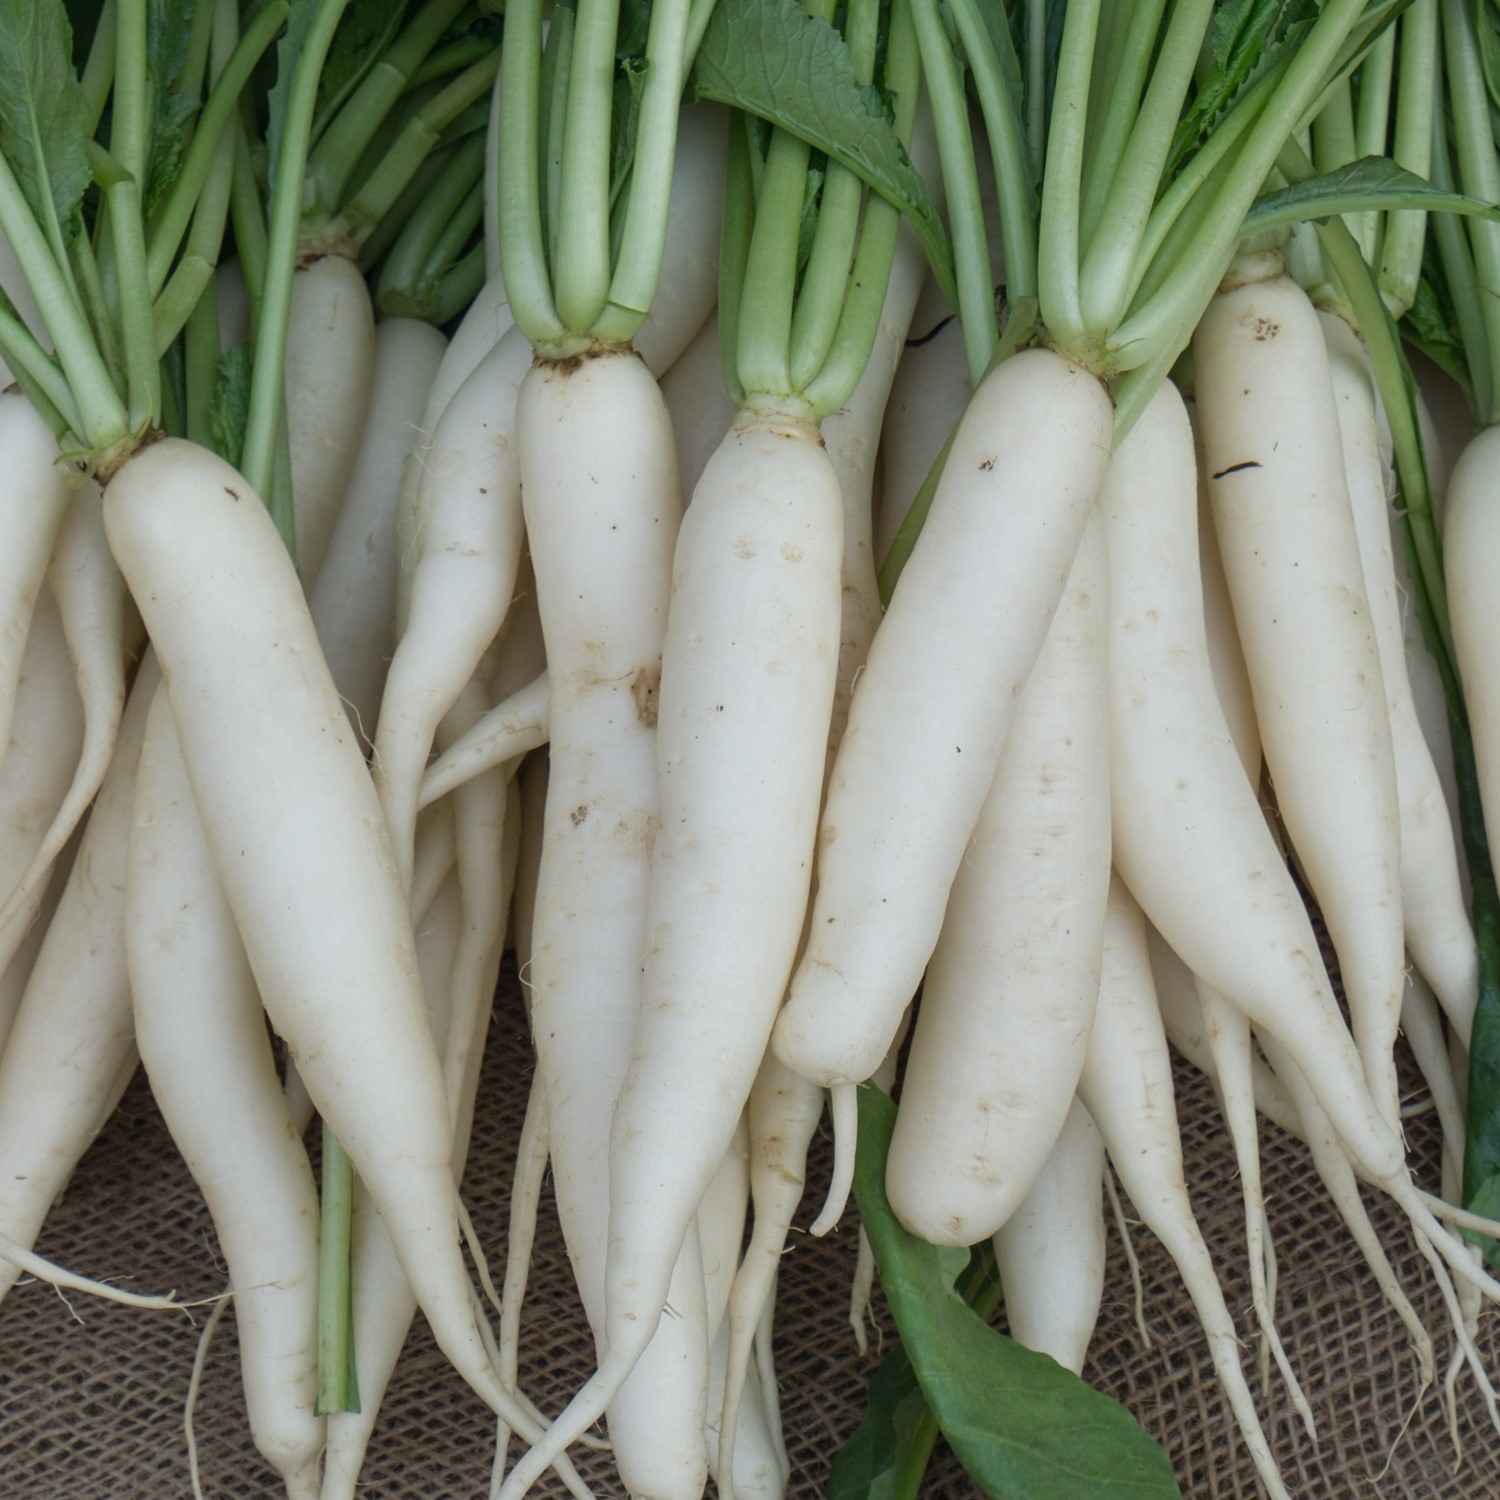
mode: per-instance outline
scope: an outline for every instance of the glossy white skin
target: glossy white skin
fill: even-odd
[[[15,699],[28,633],[37,597],[79,476],[61,463],[55,438],[25,396],[14,390],[0,392],[0,451],[6,458],[0,473],[0,526],[7,541],[0,551],[0,768],[10,741]]]
[[[1375,393],[1364,348],[1343,319],[1320,313],[1338,407],[1348,489],[1384,683],[1394,753],[1399,812],[1400,880],[1406,946],[1452,1017],[1461,1037],[1468,1038],[1478,991],[1478,953],[1460,879],[1461,860],[1455,842],[1446,796],[1417,716],[1407,665],[1402,612],[1393,563],[1385,474],[1379,446]]]
[[[68,881],[34,965],[0,1061],[0,1232],[30,1248],[53,1202],[125,1088],[136,1058],[124,935],[124,894],[128,837],[133,815],[135,781],[150,700],[160,678],[149,655],[138,673],[111,762]],[[0,1262],[0,1297],[11,1288],[19,1272],[9,1262]]]
[[[1465,1135],[1465,1118],[1450,1060],[1440,1011],[1432,990],[1418,970],[1408,973],[1402,1011],[1402,1030],[1428,1088],[1432,1104],[1440,1120],[1443,1133],[1443,1169],[1444,1196],[1460,1193]]]
[[[890,394],[882,437],[882,479],[874,520],[874,542],[876,561],[883,561],[934,460],[963,413],[971,392],[960,321],[934,281],[928,281],[911,321],[911,337],[921,341],[904,349]]]
[[[1094,519],[1085,531],[1062,601],[1015,711],[993,781],[949,897],[944,926],[927,969],[886,1169],[886,1189],[893,1209],[907,1230],[936,1245],[969,1246],[996,1233],[1031,1190],[1063,1128],[1084,1062],[1098,992],[1105,905],[1110,879],[1109,745],[1106,682],[1109,582],[1102,524]]]
[[[835,475],[811,423],[787,414],[742,412],[703,475],[679,534],[663,663],[657,737],[660,818],[651,868],[643,1007],[611,1134],[609,1256],[606,1278],[606,1348],[599,1370],[560,1417],[547,1441],[519,1464],[502,1490],[503,1500],[525,1493],[547,1455],[588,1427],[631,1369],[661,1320],[671,1267],[703,1193],[722,1159],[754,1080],[802,933],[838,655],[842,502]]]
[[[421,413],[407,454],[403,462],[397,502],[397,531],[405,546],[415,534],[418,497],[441,419],[451,399],[514,324],[503,282],[498,276],[489,279],[471,304],[447,346],[425,394]],[[396,578],[396,621],[398,634],[403,633],[409,611],[412,573],[410,563],[404,556]]]
[[[667,409],[655,382],[636,355],[600,355],[560,366],[538,363],[522,384],[517,423],[527,527],[549,672],[549,783],[531,938],[532,1024],[548,1104],[551,1159],[559,1216],[581,1295],[601,1356],[605,1346],[605,1268],[609,1231],[609,1143],[615,1103],[630,1063],[642,1001],[641,956],[647,948],[647,891],[658,812],[656,720],[681,494]],[[709,1336],[701,1291],[669,1320],[610,1408],[609,1427],[623,1481],[632,1494],[699,1495],[708,1467],[702,1432]]]
[[[340,255],[325,255],[298,270],[294,276],[285,361],[287,428],[291,468],[298,571],[306,582],[316,580],[360,449],[376,356],[374,317],[367,285],[356,264]]]
[[[1164,384],[1125,442],[1139,461],[1113,464],[1099,501],[1108,531],[1112,620],[1110,664],[1112,805],[1115,865],[1155,926],[1192,971],[1266,1029],[1275,1029],[1296,1051],[1342,1135],[1380,1181],[1405,1174],[1400,1143],[1382,1122],[1322,964],[1306,909],[1273,842],[1230,735],[1210,669],[1204,626],[1196,520],[1196,476],[1188,427],[1179,397]]]
[[[741,1471],[737,1434],[742,1416],[753,1399],[755,1377],[750,1363],[757,1331],[772,1305],[780,1259],[803,1194],[808,1148],[824,1112],[823,1092],[790,1071],[769,1049],[763,1058],[747,1104],[750,1156],[750,1187],[754,1209],[751,1236],[730,1289],[724,1382],[717,1405],[709,1410],[718,1428],[716,1471],[722,1477],[726,1459],[731,1472],[729,1486],[720,1478],[723,1500],[733,1500],[733,1476]]]
[[[1308,1143],[1316,1170],[1381,1290],[1412,1339],[1419,1360],[1421,1385],[1430,1385],[1434,1369],[1432,1339],[1402,1289],[1388,1259],[1380,1236],[1368,1217],[1347,1152],[1301,1068],[1276,1038],[1264,1033],[1259,1037],[1267,1058],[1298,1112],[1301,1137]]]
[[[1081,1373],[1102,1300],[1106,1251],[1103,1208],[1104,1146],[1087,1110],[1075,1098],[1043,1170],[1017,1209],[993,1236],[1010,1333],[1022,1346],[1045,1353],[1075,1373]]]
[[[0,905],[0,931],[4,930],[46,880],[57,857],[77,827],[106,773],[125,703],[127,658],[134,657],[141,645],[141,624],[112,560],[103,533],[98,485],[88,480],[75,489],[48,568],[48,578],[58,609],[84,714],[84,734],[72,780],[30,862]]]
[[[427,808],[475,776],[540,747],[548,741],[550,730],[550,685],[546,671],[488,711],[430,765],[420,785],[419,810]]]
[[[822,430],[825,446],[837,474],[844,503],[843,603],[838,681],[829,739],[829,767],[845,729],[854,682],[866,664],[870,646],[883,614],[877,579],[872,507],[876,462],[890,393],[926,271],[926,258],[910,226],[903,225],[899,232],[879,325],[860,381],[843,407],[825,419]],[[930,120],[924,113],[925,138],[913,151],[922,166],[934,165],[924,158],[935,158]]]
[[[208,1205],[234,1293],[242,1375],[252,1436],[259,1451],[283,1478],[289,1497],[316,1496],[326,1423],[314,1411],[317,1395],[317,1281],[318,1199],[308,1158],[288,1112],[267,1035],[263,1007],[194,806],[166,694],[158,690],[149,711],[136,788],[125,884],[125,943],[138,1048],[163,1117]]]
[[[724,1476],[725,1451],[721,1448],[717,1414],[722,1410],[729,1339],[728,1326],[721,1324],[710,1352],[707,1439],[710,1470],[722,1500],[780,1500],[785,1493],[788,1474],[783,1469],[780,1452],[762,1396],[758,1372],[752,1372],[739,1405],[738,1439],[728,1457],[735,1473]]]
[[[1289,1500],[1267,1443],[1239,1362],[1237,1335],[1184,1187],[1182,1155],[1174,1099],[1170,1057],[1154,991],[1143,914],[1118,878],[1111,883],[1100,994],[1089,1051],[1077,1095],[1095,1122],[1123,1186],[1138,1214],[1172,1255],[1199,1316],[1219,1380],[1263,1484],[1274,1500]]]
[[[660,388],[670,414],[683,496],[691,496],[706,466],[734,418],[736,408],[727,391],[721,350],[718,313],[716,307],[686,349],[661,377]]]
[[[1221,1090],[1216,1064],[1208,1039],[1196,978],[1155,929],[1149,928],[1148,939],[1154,982],[1165,1031],[1173,1048],[1209,1079],[1217,1092]],[[1303,1129],[1295,1107],[1274,1073],[1258,1055],[1251,1052],[1251,1073],[1256,1111],[1290,1135],[1301,1138]]]
[[[1500,518],[1497,514],[1496,474],[1500,471],[1500,427],[1484,428],[1469,444],[1455,466],[1449,485],[1443,541],[1444,568],[1448,587],[1448,605],[1456,656],[1470,723],[1486,831],[1492,849],[1500,847],[1500,689],[1495,680],[1493,652],[1500,641],[1500,599],[1495,588],[1491,560],[1500,554]]]
[[[1283,820],[1326,921],[1336,950],[1364,1071],[1388,1124],[1395,1128],[1398,1089],[1393,1062],[1404,970],[1400,835],[1394,754],[1381,667],[1347,487],[1337,411],[1321,327],[1304,291],[1281,275],[1217,295],[1200,322],[1193,343],[1199,429],[1218,538],[1252,686],[1263,745]]]
[[[440,1346],[475,1391],[522,1430],[534,1424],[501,1387],[475,1330],[458,1235],[457,1198],[451,1175],[452,1136],[439,1061],[426,1020],[406,899],[375,790],[319,649],[299,580],[265,508],[240,474],[214,456],[180,440],[166,439],[139,453],[113,478],[104,498],[105,525],[115,554],[160,656],[195,800],[268,1014],[287,1044],[309,1093],[376,1201]]]
[[[323,562],[309,590],[309,605],[327,663],[362,740],[374,735],[387,666],[395,645],[395,584],[399,567],[396,508],[403,463],[413,443],[424,400],[447,343],[440,332],[421,320],[394,318],[382,321],[375,331],[373,375],[362,436]]]
[[[424,467],[413,536],[399,541],[413,558],[410,611],[389,667],[374,738],[374,772],[404,878],[409,884],[412,840],[421,777],[439,722],[457,699],[501,625],[511,602],[524,539],[515,420],[515,398],[531,360],[531,347],[519,330],[512,329],[477,366],[446,408]]]
[[[81,751],[84,729],[83,711],[55,597],[45,583],[34,613],[17,684],[16,708],[10,741],[0,773],[0,867],[7,885],[17,880],[32,861],[67,790]],[[0,1049],[9,1030],[24,987],[24,974],[13,966],[28,940],[34,947],[42,938],[33,932],[41,902],[40,891],[35,891],[0,931],[0,963],[7,965],[0,983]]]
[[[939,493],[870,650],[835,761],[818,836],[818,883],[808,939],[773,1037],[778,1056],[810,1081],[826,1086],[863,1082],[878,1067],[937,941],[949,891],[993,776],[1017,696],[1040,650],[1107,462],[1111,440],[1109,400],[1095,378],[1048,351],[1030,350],[998,366],[965,411]],[[922,795],[890,796],[894,787],[922,788]]]
[[[711,1336],[715,1336],[726,1314],[733,1281],[740,1259],[749,1204],[750,1180],[748,1118],[743,1114],[731,1143],[700,1204],[697,1217],[706,1291],[707,1323]]]

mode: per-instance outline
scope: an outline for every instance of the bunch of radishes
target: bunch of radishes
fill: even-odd
[[[61,0],[0,2],[0,345],[20,386],[0,396],[0,553],[0,1295],[24,1272],[84,1283],[30,1254],[44,1216],[140,1062],[214,1217],[236,1304],[251,1430],[291,1495],[348,1496],[414,1311],[501,1423],[495,1482],[510,1500],[553,1465],[582,1494],[565,1452],[603,1416],[625,1490],[655,1500],[785,1491],[771,1335],[775,1279],[828,1089],[838,1162],[815,1232],[837,1223],[853,1176],[859,1084],[900,1087],[885,1193],[905,1228],[936,1246],[993,1244],[1016,1337],[1078,1370],[1101,1298],[1105,1157],[1184,1273],[1241,1430],[1270,1493],[1284,1493],[1240,1366],[1236,1331],[1183,1189],[1166,1039],[1213,1075],[1239,1153],[1256,1321],[1310,1428],[1312,1415],[1277,1339],[1255,1112],[1301,1135],[1430,1377],[1435,1353],[1363,1216],[1360,1181],[1399,1201],[1445,1295],[1458,1352],[1493,1405],[1472,1322],[1500,1288],[1451,1225],[1484,1232],[1499,1206],[1485,1152],[1497,1100],[1479,1071],[1464,1125],[1462,1049],[1491,1055],[1495,882],[1473,870],[1485,964],[1465,906],[1441,729],[1420,723],[1387,501],[1400,470],[1421,609],[1481,791],[1500,804],[1483,449],[1453,478],[1445,606],[1414,402],[1388,320],[1416,296],[1411,215],[1435,208],[1456,320],[1479,331],[1500,173],[1468,130],[1458,196],[1434,125],[1438,9],[1331,0],[1319,13],[1070,0],[1054,47],[1032,7],[992,16],[975,0],[858,0],[823,15],[786,0],[508,2],[502,39],[483,5],[112,0],[92,37],[71,37]],[[502,947],[520,956],[537,1052],[500,1288],[459,1195]],[[519,1391],[517,1336],[538,1192],[549,1165],[599,1369],[555,1422]],[[1405,1028],[1448,1133],[1446,1203],[1415,1186],[1404,1159],[1393,1047]],[[1325,917],[1351,1019],[1341,1015],[1301,890]],[[998,322],[985,201],[998,202],[1007,322]],[[314,1110],[324,1122],[319,1182],[302,1142]],[[501,1485],[510,1433],[533,1445]],[[1467,78],[1456,6],[1448,69]]]

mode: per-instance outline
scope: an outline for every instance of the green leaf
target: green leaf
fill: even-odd
[[[1423,273],[1418,282],[1415,296],[1400,324],[1402,336],[1458,382],[1468,395],[1472,396],[1470,375],[1465,350],[1456,319],[1448,302],[1435,249],[1429,239]]]
[[[1208,32],[1212,61],[1178,127],[1168,155],[1169,174],[1193,153],[1254,80],[1285,61],[1315,20],[1319,9],[1317,0],[1227,0],[1215,10]]]
[[[304,50],[319,8],[319,0],[291,0],[287,24],[277,48],[275,80],[267,95],[268,115],[265,137],[268,153],[268,180],[274,180],[291,101],[292,85],[298,59]]]
[[[176,177],[189,139],[189,126],[202,101],[181,87],[180,78],[187,61],[189,37],[197,4],[210,5],[214,0],[147,0],[147,114],[148,120],[147,175],[142,212],[148,219],[163,193]]]
[[[1491,102],[1500,107],[1500,14],[1492,0],[1470,0],[1469,6],[1473,28],[1478,44],[1479,60]]]
[[[952,247],[925,186],[902,147],[878,89],[858,83],[847,44],[828,22],[808,16],[795,0],[718,0],[697,57],[690,85],[696,97],[719,101],[773,122],[845,166],[909,217],[938,279],[954,301]]]
[[[225,352],[217,363],[215,389],[209,412],[209,428],[214,450],[231,465],[238,467],[241,460],[249,406],[251,383],[251,343],[245,340]]]
[[[898,1341],[874,1373],[868,1386],[866,1411],[859,1427],[833,1459],[826,1494],[827,1500],[901,1500],[903,1479],[915,1469],[920,1476],[938,1431],[904,1347]]]
[[[859,1137],[854,1189],[883,1287],[922,1391],[947,1441],[984,1492],[996,1500],[1072,1500],[1085,1494],[1092,1500],[1180,1500],[1180,1491],[1164,1454],[1126,1410],[1045,1355],[1030,1351],[990,1328],[965,1302],[954,1286],[968,1261],[968,1251],[934,1248],[903,1230],[884,1195],[885,1166],[895,1117],[895,1104],[868,1083],[859,1089]]]
[[[63,247],[71,245],[82,225],[82,199],[91,179],[85,148],[89,132],[88,107],[73,69],[71,28],[62,0],[0,0],[0,144],[41,227],[58,226]]]
[[[1387,157],[1365,157],[1338,169],[1289,186],[1261,197],[1246,216],[1242,233],[1247,237],[1291,224],[1365,210],[1419,209],[1465,214],[1500,220],[1500,208],[1458,193],[1439,190],[1423,178],[1400,167]]]
[[[313,135],[315,141],[337,112],[392,43],[406,12],[406,0],[361,0],[347,8],[336,31],[319,81]]]

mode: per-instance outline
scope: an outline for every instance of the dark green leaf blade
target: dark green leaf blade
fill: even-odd
[[[985,1493],[998,1500],[1070,1500],[1086,1494],[1093,1500],[1180,1500],[1180,1491],[1163,1451],[1150,1440],[1128,1412],[1044,1355],[1027,1350],[989,1327],[965,1303],[953,1284],[968,1262],[968,1251],[938,1250],[904,1231],[885,1197],[884,1174],[896,1106],[876,1088],[866,1084],[859,1090],[859,1143],[854,1184],[861,1216],[873,1248],[881,1282],[924,1394],[948,1442]]]
[[[1202,142],[1247,88],[1270,68],[1281,65],[1318,16],[1318,0],[1227,0],[1216,8],[1208,33],[1212,61],[1178,127],[1167,159],[1173,172]]]
[[[85,147],[89,132],[88,107],[73,69],[71,28],[62,0],[0,0],[0,143],[40,226],[58,225],[64,246],[71,244],[82,225],[82,199],[91,177]]]
[[[850,170],[909,217],[940,282],[954,297],[951,245],[925,186],[902,147],[878,90],[858,82],[849,50],[838,32],[824,21],[808,16],[795,0],[718,0],[698,53],[692,77],[695,97],[719,101],[779,125]]]
[[[241,459],[248,414],[251,383],[251,344],[247,341],[236,345],[224,353],[218,361],[216,385],[209,413],[209,428],[214,450],[227,462],[238,468]]]
[[[859,1427],[833,1459],[825,1500],[898,1500],[902,1476],[914,1465],[913,1453],[924,1460],[936,1437],[936,1427],[904,1347],[897,1342],[873,1374],[868,1388],[866,1411]]]
[[[334,35],[319,81],[313,135],[315,141],[336,113],[391,44],[406,13],[406,0],[362,0],[347,8]]]
[[[147,86],[149,127],[146,183],[142,211],[148,218],[176,175],[190,135],[189,126],[201,103],[198,97],[182,88],[180,78],[187,61],[188,43],[197,4],[210,5],[213,0],[147,0]]]
[[[1246,237],[1291,224],[1365,210],[1417,209],[1465,214],[1500,220],[1500,208],[1458,193],[1441,190],[1385,157],[1365,157],[1335,170],[1280,189],[1259,199],[1246,217],[1243,231]]]

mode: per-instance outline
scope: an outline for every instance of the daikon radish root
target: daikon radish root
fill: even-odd
[[[1263,1485],[1276,1500],[1289,1496],[1265,1438],[1239,1362],[1237,1334],[1183,1185],[1183,1168],[1169,1057],[1152,983],[1144,920],[1135,902],[1117,877],[1111,885],[1105,932],[1103,974],[1091,1043],[1079,1087],[1079,1097],[1096,1124],[1123,1186],[1139,1214],[1173,1256],[1203,1326],[1215,1370]]]
[[[309,590],[309,606],[333,679],[363,739],[374,735],[387,664],[395,644],[395,587],[399,564],[396,524],[396,506],[403,461],[415,438],[422,405],[446,346],[442,334],[428,324],[415,319],[389,318],[375,329],[371,383],[363,431],[322,564]]]
[[[1208,660],[1195,529],[1197,480],[1190,435],[1179,397],[1163,385],[1128,440],[1142,457],[1134,464],[1113,463],[1099,503],[1108,524],[1112,622],[1110,666],[1112,811],[1115,867],[1164,938],[1196,975],[1293,1048],[1351,1151],[1382,1184],[1407,1180],[1402,1151],[1372,1099],[1354,1044],[1337,1009],[1306,910],[1270,834],[1228,731]]]
[[[1030,672],[1065,582],[1110,449],[1108,398],[1093,376],[1046,350],[1028,350],[997,367],[975,394],[960,425],[933,507],[871,648],[832,774],[819,834],[818,883],[808,942],[775,1029],[774,1045],[781,1059],[815,1084],[850,1086],[871,1076],[935,946],[948,894],[995,769],[1016,693]],[[876,788],[923,787],[924,796],[890,798]]]
[[[948,900],[942,931],[927,970],[887,1165],[886,1188],[893,1209],[908,1230],[931,1243],[964,1247],[995,1234],[1030,1192],[1062,1130],[1084,1061],[1099,989],[1099,966],[1110,866],[1108,708],[1105,683],[1109,585],[1102,521],[1088,526],[1046,640],[1017,703],[993,781]]]
[[[404,890],[374,788],[317,644],[301,586],[269,515],[241,475],[206,451],[166,438],[138,454],[112,479],[104,500],[109,542],[159,652],[195,799],[268,1013],[293,1055],[311,1096],[377,1203],[437,1340],[473,1389],[521,1430],[539,1430],[499,1381],[476,1333],[458,1238],[458,1204],[451,1174],[452,1135],[439,1062],[424,1015]],[[244,655],[257,663],[253,674],[226,668]],[[268,783],[279,790],[273,803],[263,796]]]
[[[1391,730],[1398,798],[1401,896],[1406,946],[1465,1039],[1478,993],[1478,952],[1460,881],[1461,862],[1441,781],[1416,713],[1408,671],[1402,617],[1392,555],[1385,473],[1379,447],[1375,393],[1362,343],[1343,319],[1323,312],[1318,314],[1329,353],[1349,495],[1366,590],[1369,600]]]
[[[340,254],[327,254],[299,268],[293,279],[285,358],[287,436],[291,465],[298,570],[309,586],[316,580],[358,457],[376,362],[375,329],[369,290],[356,263]]]
[[[1394,1129],[1397,1116],[1394,1042],[1399,1020],[1404,962],[1398,802],[1390,720],[1347,484],[1327,351],[1315,311],[1297,283],[1282,274],[1221,292],[1205,313],[1194,337],[1194,373],[1201,441],[1216,529],[1256,705],[1257,720],[1280,811],[1328,926],[1340,967],[1364,1071],[1387,1122]]]
[[[56,439],[26,397],[14,390],[0,392],[0,451],[7,455],[0,479],[0,518],[8,541],[0,553],[0,768],[10,745],[14,709],[26,642],[37,598],[59,533],[65,521],[80,476],[61,461]]]
[[[606,1344],[605,1261],[610,1245],[610,1139],[617,1096],[632,1062],[643,1001],[641,956],[650,945],[646,895],[658,816],[656,716],[681,498],[667,410],[653,377],[637,355],[599,352],[570,361],[539,360],[522,383],[517,414],[523,500],[547,661],[549,781],[531,940],[532,1023],[549,1110],[549,1144],[559,1214],[579,1288],[602,1357]],[[709,1338],[700,1290],[686,1304],[675,1287],[671,1317],[610,1407],[610,1432],[624,1481],[631,1492],[663,1497],[701,1490],[708,1463],[702,1432]]]
[[[67,883],[35,963],[0,1060],[0,1234],[29,1250],[51,1205],[124,1090],[136,1059],[124,933],[124,898],[128,838],[133,815],[135,781],[150,700],[160,679],[153,656],[148,655],[137,675],[113,756]],[[0,1297],[10,1290],[20,1272],[14,1262],[0,1260]]]
[[[259,1451],[281,1476],[290,1500],[317,1496],[326,1423],[317,1414],[317,1267],[318,1201],[311,1166],[283,1099],[257,990],[194,805],[165,691],[157,691],[148,714],[137,782],[126,872],[124,931],[137,1044],[162,1115],[209,1207],[234,1295],[241,1368],[252,1436]]]
[[[717,1456],[720,1475],[728,1470],[731,1484],[738,1469],[736,1453],[740,1415],[752,1369],[753,1344],[764,1313],[772,1306],[777,1273],[794,1217],[803,1196],[808,1148],[823,1113],[823,1093],[790,1071],[769,1050],[763,1059],[747,1104],[750,1154],[750,1186],[753,1208],[752,1231],[731,1287],[727,1312],[726,1375],[716,1411],[718,1434]]]
[[[1066,1368],[1081,1373],[1102,1300],[1106,1255],[1103,1208],[1104,1145],[1086,1109],[1075,1099],[1045,1165],[1025,1198],[993,1237],[1010,1335],[1025,1347],[1049,1354]]]
[[[10,743],[0,775],[0,868],[11,882],[17,879],[32,861],[49,825],[65,796],[80,755],[84,733],[84,715],[55,597],[44,583],[34,613],[17,684],[16,709]],[[6,966],[0,985],[0,1049],[9,1030],[24,987],[24,978],[15,965],[24,942],[39,946],[43,933],[37,929],[41,895],[35,890],[0,930],[0,962]]]
[[[80,822],[106,773],[125,703],[127,665],[140,649],[143,630],[106,545],[100,510],[101,493],[97,484],[87,480],[74,490],[48,571],[84,712],[84,733],[71,783],[30,862],[0,906],[0,931],[24,908]]]
[[[1166,1033],[1173,1048],[1209,1079],[1217,1094],[1220,1088],[1215,1060],[1207,1039],[1207,1027],[1195,978],[1153,926],[1148,928],[1148,942],[1156,991]],[[1251,1071],[1256,1110],[1289,1135],[1302,1139],[1302,1126],[1298,1111],[1274,1072],[1257,1052],[1252,1052]]]
[[[912,315],[911,327],[890,392],[887,418],[881,433],[882,484],[874,506],[873,544],[877,561],[883,561],[906,514],[942,446],[945,435],[955,429],[971,393],[960,321],[933,278],[928,279]]]

